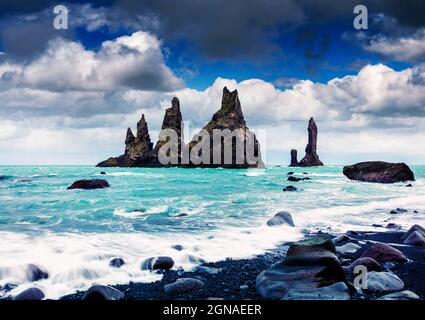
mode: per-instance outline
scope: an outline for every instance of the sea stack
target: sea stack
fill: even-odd
[[[142,166],[152,161],[152,157],[153,145],[150,138],[148,127],[147,123],[143,114],[141,118],[137,124],[137,133],[135,137],[130,128],[127,129],[126,137],[125,142],[125,149],[124,154],[118,157],[112,157],[98,164],[97,167],[135,167]]]
[[[230,91],[224,86],[221,107],[213,116],[211,121],[194,137],[188,147],[190,152],[191,158],[187,165],[189,167],[204,167],[243,168],[263,168],[264,164],[261,158],[260,146],[253,132],[247,127],[242,110],[237,90]],[[222,134],[231,133],[231,138],[214,139],[214,135],[221,131]],[[195,162],[192,156],[196,151],[199,161]],[[242,152],[239,148],[243,146]],[[231,151],[226,153],[225,149]]]
[[[166,109],[164,118],[159,136],[158,141],[153,151],[154,156],[158,162],[158,165],[160,165],[159,159],[161,158],[161,153],[169,158],[175,157],[176,159],[174,165],[181,164],[181,156],[184,145],[184,141],[183,132],[184,131],[182,115],[180,109],[180,103],[178,98],[174,97],[170,108]],[[175,140],[173,145],[170,141],[169,135],[170,131],[177,136],[176,142]],[[162,148],[167,142],[169,143],[168,148]],[[170,163],[169,165],[171,166],[174,164]]]
[[[318,155],[317,154],[317,139],[318,133],[317,126],[313,118],[310,118],[308,128],[308,143],[305,150],[306,154],[303,159],[298,163],[300,167],[323,166],[323,164],[320,160]]]
[[[299,163],[297,157],[297,151],[296,149],[292,149],[290,153],[291,155],[291,161],[289,166],[292,167],[298,167],[299,165]]]

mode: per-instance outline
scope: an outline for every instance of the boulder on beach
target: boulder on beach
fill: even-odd
[[[408,300],[419,300],[420,298],[418,295],[413,292],[408,290],[404,290],[404,291],[397,292],[385,295],[379,298],[378,300],[395,300],[399,301]]]
[[[355,268],[358,266],[364,266],[369,271],[367,272],[374,271],[381,271],[382,269],[381,265],[375,260],[373,258],[367,257],[362,257],[360,258],[359,258],[350,264],[350,265],[346,268],[352,272],[354,272]]]
[[[367,289],[364,290],[376,293],[383,292],[392,292],[402,290],[404,287],[404,282],[396,275],[392,273],[388,272],[369,272],[367,275]]]
[[[124,299],[124,294],[120,291],[110,286],[99,285],[95,285],[91,287],[85,292],[85,293],[82,298],[82,300],[120,300]]]
[[[13,296],[13,300],[42,300],[45,296],[43,292],[38,288],[32,287],[34,288],[29,288],[23,291],[14,297]]]
[[[40,267],[36,265],[32,264],[28,264],[25,270],[28,281],[35,282],[33,281],[38,281],[43,279],[47,279],[49,276],[48,272]]]
[[[304,288],[296,289],[291,289],[280,299],[285,300],[350,300],[351,298],[347,285],[343,282],[339,282],[329,286],[317,288],[309,289],[302,289]]]
[[[403,254],[402,252],[385,243],[377,243],[368,248],[360,257],[369,257],[375,260],[379,263],[392,262],[406,262],[407,258]]]
[[[166,294],[171,295],[176,295],[190,293],[204,287],[204,283],[200,280],[193,278],[180,278],[174,282],[169,284],[164,285],[164,290]]]
[[[141,269],[144,270],[168,270],[172,268],[174,264],[174,260],[170,257],[164,256],[159,256],[157,257],[151,257],[142,262]]]
[[[401,238],[402,241],[405,241],[412,233],[417,232],[418,232],[425,236],[425,229],[421,226],[416,224],[412,226]]]
[[[397,208],[392,210],[391,209],[390,214],[399,214],[408,212],[408,210],[403,208]]]
[[[393,223],[388,223],[386,226],[387,229],[400,230],[402,228],[399,224]]]
[[[358,251],[361,247],[358,245],[354,243],[346,243],[346,244],[336,247],[336,251],[340,254],[344,255],[348,254],[352,254]]]
[[[112,258],[114,259],[110,260],[109,264],[111,267],[120,268],[123,264],[124,266],[125,262],[124,259],[118,257],[116,258]]]
[[[106,188],[110,186],[108,182],[106,180],[100,179],[84,179],[76,181],[71,185],[67,189],[71,190],[74,189],[86,189],[88,190],[93,189],[97,189]]]
[[[403,242],[405,244],[419,246],[425,246],[425,235],[417,231],[413,231]]]
[[[372,161],[370,162],[363,162],[352,165],[346,166],[343,169],[343,174],[351,180],[356,180],[365,182],[382,183],[393,183],[407,181],[415,181],[414,175],[410,168],[406,164],[402,163],[390,163],[379,161]]]
[[[327,287],[346,280],[344,272],[335,254],[335,248],[329,236],[317,236],[312,238],[292,244],[289,248],[285,260],[260,273],[257,277],[256,282],[256,291],[263,297],[267,299],[280,299],[286,296],[292,290],[315,290],[322,287]]]
[[[272,218],[267,221],[267,225],[269,226],[273,226],[285,224],[291,226],[291,227],[295,227],[292,217],[290,213],[285,211],[280,211],[282,212],[279,212]]]

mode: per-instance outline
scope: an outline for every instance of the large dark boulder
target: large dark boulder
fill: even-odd
[[[164,290],[166,294],[171,295],[176,295],[190,293],[204,287],[204,283],[200,280],[193,278],[181,278],[176,281],[172,283],[164,285]]]
[[[379,263],[392,262],[406,262],[407,258],[403,254],[402,252],[395,248],[387,244],[383,243],[377,243],[368,248],[362,255],[361,257],[369,257],[373,259]]]
[[[343,174],[351,180],[355,180],[367,182],[382,183],[392,183],[406,181],[415,181],[414,175],[410,168],[406,164],[402,163],[390,163],[378,161],[373,161],[371,162],[366,162],[358,163],[353,165],[345,166],[343,169]]]
[[[164,256],[160,256],[158,257],[152,257],[147,259],[142,263],[141,268],[143,270],[168,270],[172,268],[174,264],[174,260],[170,257]]]
[[[34,287],[35,288],[29,288],[20,293],[13,298],[15,300],[41,300],[45,297],[43,292],[39,289]]]
[[[346,278],[343,270],[339,263],[334,246],[329,236],[317,236],[312,238],[295,243],[290,246],[287,253],[286,259],[259,274],[256,280],[256,291],[263,297],[269,299],[280,299],[289,294],[302,290],[306,290],[317,293],[316,289],[331,286],[340,282],[346,282]]]
[[[120,300],[124,299],[124,294],[120,291],[112,287],[108,286],[98,285],[94,285],[87,290],[83,296],[82,300]]]
[[[110,186],[108,182],[106,180],[100,179],[83,179],[75,182],[70,186],[66,189],[98,189],[105,188]]]
[[[267,225],[269,226],[284,225],[282,224],[288,225],[292,227],[295,227],[292,217],[290,213],[285,211],[281,211],[283,212],[278,212],[275,216],[267,221]]]
[[[28,264],[25,271],[27,276],[27,279],[32,282],[44,279],[47,279],[49,276],[48,272],[37,266],[33,264]]]

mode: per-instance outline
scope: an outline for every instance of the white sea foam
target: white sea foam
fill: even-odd
[[[47,298],[55,299],[78,290],[84,290],[94,284],[124,284],[130,281],[147,282],[158,280],[160,276],[140,269],[141,262],[148,257],[159,255],[166,255],[172,257],[175,262],[174,268],[183,268],[188,270],[201,261],[217,261],[227,257],[244,258],[259,254],[283,241],[296,240],[302,237],[298,228],[280,227],[268,227],[263,224],[259,227],[247,229],[239,228],[228,228],[202,234],[158,234],[136,233],[76,234],[55,234],[51,233],[40,236],[31,237],[23,234],[7,232],[1,232],[2,245],[0,249],[2,260],[0,271],[0,285],[9,282],[20,285],[9,293],[14,295],[31,286],[39,287],[45,294]],[[49,278],[32,283],[26,281],[24,269],[26,263],[33,263],[49,271]],[[127,263],[119,269],[111,268],[108,264],[113,257],[122,257]],[[171,247],[177,244],[182,245],[184,249],[180,252]]]

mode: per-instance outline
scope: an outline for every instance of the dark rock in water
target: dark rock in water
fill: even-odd
[[[292,175],[296,172],[291,172],[293,171],[289,172],[288,171],[287,175]]]
[[[147,259],[142,263],[141,268],[143,270],[167,270],[172,268],[174,264],[174,262],[172,258],[165,256],[161,256],[157,257],[152,257]]]
[[[305,289],[301,288],[297,289],[291,289],[280,299],[285,300],[350,300],[351,298],[349,289],[344,282],[339,282],[329,286],[317,288],[309,289]]]
[[[43,292],[40,289],[36,288],[28,288],[14,297],[13,299],[16,300],[41,300],[45,297]]]
[[[17,287],[17,285],[12,283],[7,283],[2,286],[0,286],[0,291],[8,292],[12,290]]]
[[[384,183],[392,183],[412,180],[413,181],[415,180],[414,175],[410,168],[406,164],[402,163],[390,163],[378,161],[374,161],[370,162],[365,162],[343,167],[343,174],[351,180],[357,180],[365,182]]]
[[[181,245],[176,245],[172,246],[172,248],[178,251],[182,251],[183,250],[183,246]]]
[[[388,223],[386,227],[388,229],[400,230],[402,227],[399,225],[395,223]]]
[[[306,154],[304,158],[300,160],[299,165],[301,167],[319,166],[323,166],[323,164],[320,160],[318,155],[317,154],[317,139],[318,133],[317,126],[313,118],[310,118],[308,128],[308,143],[305,150]]]
[[[282,298],[292,290],[314,290],[323,287],[330,286],[339,282],[345,282],[346,280],[344,272],[335,254],[335,248],[329,236],[316,236],[316,237],[295,243],[290,246],[285,260],[262,272],[257,276],[256,283],[256,291],[263,297],[269,299],[278,299]]]
[[[87,290],[82,298],[84,300],[120,300],[124,299],[124,294],[120,291],[112,287],[108,286],[98,285],[94,285]]]
[[[293,182],[297,182],[307,180],[312,180],[308,177],[304,178],[300,178],[292,176],[291,176],[286,180]]]
[[[44,279],[47,279],[49,276],[48,272],[33,264],[32,264],[27,265],[25,272],[26,270],[27,279],[30,281],[36,281]]]
[[[195,291],[204,287],[204,283],[201,281],[197,279],[191,278],[183,278],[179,279],[173,283],[168,284],[164,285],[164,290],[166,294],[171,295],[176,295],[188,293]]]
[[[176,217],[184,217],[189,215],[185,213],[181,213],[181,214],[176,215]]]
[[[102,171],[99,173],[102,175],[106,175],[106,172]]]
[[[425,229],[419,225],[415,224],[417,225],[413,225],[401,238],[402,241],[406,240],[412,233],[417,232],[418,232],[425,236]]]
[[[191,158],[187,167],[213,167],[236,168],[263,168],[264,166],[261,156],[260,146],[254,133],[250,131],[246,124],[239,99],[237,90],[230,92],[225,86],[223,92],[221,108],[213,115],[212,119],[208,124],[204,126],[200,133],[193,138],[188,147],[191,154],[196,154],[199,158],[200,163],[202,158],[206,158],[199,164],[193,162]],[[213,139],[214,134],[214,130],[227,130],[232,134],[232,138],[220,139]],[[251,152],[237,152],[238,141],[240,145],[245,144],[245,150]],[[228,159],[225,158],[226,153],[222,150],[231,150],[231,159],[228,151]],[[214,159],[214,154],[219,155],[221,159]]]
[[[285,224],[290,226],[295,227],[291,214],[289,212],[281,211],[283,212],[278,212],[274,217],[267,221],[267,225],[270,226],[280,225]]]
[[[408,184],[404,187],[413,187],[413,185],[412,184]]]
[[[297,157],[297,151],[296,149],[292,149],[290,152],[291,156],[290,167],[295,167],[299,166],[299,163]]]
[[[379,263],[392,262],[406,262],[407,258],[403,254],[402,252],[398,250],[387,244],[382,243],[378,243],[373,245],[364,252],[361,257],[369,257],[375,260]]]
[[[309,172],[304,172],[301,174],[307,175],[308,173]]]
[[[110,186],[108,182],[106,180],[100,179],[93,179],[87,180],[89,179],[82,179],[84,180],[79,180],[75,182],[70,186],[66,189],[72,190],[70,189],[97,189],[106,188]]]
[[[289,192],[293,191],[297,191],[297,188],[293,186],[289,185],[291,186],[285,186],[287,187],[283,188],[283,191]]]
[[[117,257],[119,258],[113,258],[109,263],[109,265],[116,268],[120,268],[121,266],[125,264],[125,263],[124,259]]]
[[[7,180],[11,178],[10,176],[0,175],[0,181],[5,180]]]
[[[348,266],[348,269],[352,272],[354,271],[355,267],[361,265],[366,267],[368,271],[381,271],[382,269],[381,265],[375,260],[373,258],[367,257],[362,257],[360,258],[359,258],[353,262]]]
[[[419,246],[425,246],[425,236],[421,232],[415,231],[414,231],[402,242],[405,244]]]
[[[395,209],[390,211],[390,214],[398,214],[408,212],[408,210],[401,208],[397,208]]]

